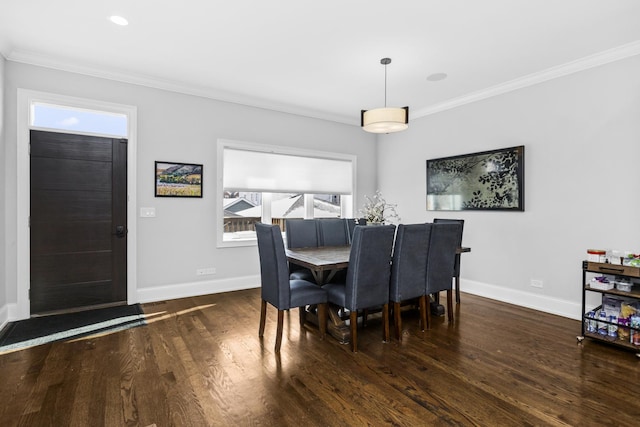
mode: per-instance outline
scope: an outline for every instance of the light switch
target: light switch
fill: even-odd
[[[156,217],[156,212],[154,207],[144,207],[140,208],[140,217],[150,218],[155,217]]]

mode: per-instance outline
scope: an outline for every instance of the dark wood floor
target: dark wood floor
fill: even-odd
[[[456,323],[450,326],[444,317],[436,319],[432,330],[422,334],[417,328],[417,314],[403,312],[404,341],[382,343],[379,319],[372,315],[368,327],[359,332],[359,353],[352,354],[349,347],[329,337],[322,342],[313,327],[300,329],[296,310],[286,315],[281,356],[274,355],[275,310],[270,307],[264,341],[257,337],[260,301],[257,289],[143,305],[150,324],[105,336],[45,345],[0,356],[0,418],[2,426],[150,426],[180,426],[317,425],[321,426],[440,425],[515,426],[563,425],[582,426],[640,425],[640,362],[633,353],[592,341],[576,344],[579,322],[465,294],[456,312]]]

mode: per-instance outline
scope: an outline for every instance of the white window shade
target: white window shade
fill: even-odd
[[[352,162],[347,160],[308,157],[274,153],[270,152],[249,151],[225,148],[224,155],[223,187],[228,190],[274,192],[336,194],[352,194]]]

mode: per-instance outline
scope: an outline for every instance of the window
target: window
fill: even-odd
[[[219,195],[218,246],[237,246],[255,243],[254,223],[259,222],[278,224],[284,232],[286,218],[351,217],[355,170],[355,156],[335,153],[320,152],[223,140],[218,140],[218,177]]]
[[[35,102],[31,104],[30,126],[37,128],[66,131],[73,133],[95,134],[108,136],[127,137],[127,115],[65,106]]]

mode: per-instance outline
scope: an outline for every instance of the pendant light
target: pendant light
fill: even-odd
[[[364,131],[375,133],[389,133],[401,131],[408,128],[408,122],[409,106],[401,108],[397,107],[387,107],[386,102],[387,96],[386,92],[387,86],[387,65],[392,62],[390,58],[381,58],[380,63],[385,66],[385,97],[384,108],[380,108],[369,110],[361,110],[361,125]]]

